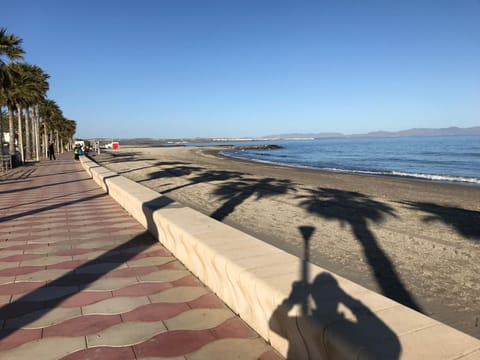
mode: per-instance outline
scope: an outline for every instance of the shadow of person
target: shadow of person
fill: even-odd
[[[301,281],[293,283],[289,296],[277,307],[272,316],[269,323],[271,330],[289,341],[287,359],[291,360],[350,359],[360,358],[397,360],[401,353],[401,346],[396,334],[362,302],[346,293],[339,285],[336,279],[329,272],[322,272],[316,276],[312,283]],[[302,311],[296,315],[288,315],[297,304],[302,309],[307,308],[307,312]]]
[[[399,358],[401,353],[401,345],[395,333],[363,303],[350,295],[342,289],[333,275],[327,272],[320,272],[310,284],[309,242],[315,228],[311,226],[301,226],[299,229],[304,241],[304,252],[300,272],[301,280],[293,283],[289,296],[275,309],[269,321],[270,329],[277,334],[288,341],[287,360],[359,359],[382,359],[395,360]]]

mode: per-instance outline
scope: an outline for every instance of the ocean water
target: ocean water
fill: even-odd
[[[475,185],[480,185],[480,136],[438,136],[434,137],[362,138],[349,138],[285,141],[271,141],[247,143],[243,142],[228,142],[224,144],[241,145],[275,144],[283,147],[281,149],[269,150],[226,150],[221,152],[227,156],[255,161],[285,165],[295,167],[305,167],[340,172],[415,178],[436,181],[461,183]]]

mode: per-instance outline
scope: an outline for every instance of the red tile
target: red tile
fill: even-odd
[[[138,267],[126,268],[118,269],[110,272],[104,277],[131,277],[145,275],[149,274],[153,272],[158,271],[158,267],[156,266],[141,266],[143,267]]]
[[[73,337],[78,336],[84,336],[98,333],[98,332],[120,323],[122,318],[118,315],[85,315],[70,319],[58,324],[45,328],[44,329],[43,337],[62,336],[69,336]]]
[[[16,282],[18,283],[4,284],[0,285],[0,295],[15,295],[20,294],[34,290],[39,288],[45,285],[45,282]]]
[[[37,271],[44,270],[46,266],[24,266],[20,267],[14,267],[1,270],[0,271],[0,276],[14,276],[28,274]]]
[[[261,355],[258,360],[284,360],[284,358],[279,354],[273,350],[269,350]]]
[[[175,260],[165,264],[157,266],[158,268],[158,270],[183,270],[186,268],[180,262]]]
[[[111,360],[131,360],[136,359],[135,354],[132,347],[95,347],[93,348],[85,349],[63,357],[63,360]]]
[[[84,264],[87,260],[68,260],[70,261],[66,261],[54,264],[48,265],[47,264],[47,269],[72,269],[72,270],[77,268]]]
[[[147,252],[145,252],[141,254],[139,254],[139,256],[141,255],[144,257],[152,257],[156,256],[165,257],[172,256],[172,255],[169,251],[164,248],[159,248],[161,249],[157,249]]]
[[[19,262],[37,259],[43,257],[44,257],[44,255],[38,254],[22,254],[18,255],[14,255],[3,258],[0,258],[0,261],[5,262]],[[1,256],[1,252],[0,254]]]
[[[194,331],[190,330],[181,330],[177,331],[170,331],[156,336],[143,343],[134,346],[134,350],[138,358],[145,357],[171,357],[187,355],[188,354],[199,349],[209,343],[216,340],[209,331],[205,330]]]
[[[188,275],[180,279],[171,282],[175,286],[203,286],[203,284],[196,278],[192,275]]]
[[[61,256],[70,256],[81,255],[86,254],[91,252],[95,252],[98,250],[96,249],[69,249],[71,250],[60,251],[62,252],[57,252],[56,255]]]
[[[1,250],[28,250],[42,248],[45,246],[42,244],[22,244],[20,245],[16,245],[4,248]]]
[[[129,312],[121,314],[123,321],[156,321],[168,319],[173,317],[177,315],[190,309],[187,304],[183,303],[156,303],[142,306]]]
[[[98,302],[112,297],[112,293],[108,291],[84,291],[79,293],[78,293],[71,296],[61,303],[61,307],[69,308],[70,307],[79,307],[84,306]]]
[[[259,336],[249,327],[248,327],[244,321],[237,317],[232,317],[220,325],[213,329],[211,329],[215,336],[220,339],[227,338],[255,338]]]
[[[173,287],[171,283],[167,282],[161,283],[152,283],[144,282],[146,283],[141,283],[128,286],[121,289],[115,290],[112,292],[114,296],[141,296],[155,294],[169,288]]]
[[[209,293],[187,303],[192,309],[198,308],[210,308],[214,309],[225,308],[226,306],[215,294]]]
[[[42,329],[17,329],[12,333],[8,330],[0,330],[0,351],[4,351],[21,345],[30,341],[33,341],[41,338],[42,334]]]

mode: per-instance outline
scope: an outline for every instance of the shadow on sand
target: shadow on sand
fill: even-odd
[[[305,208],[308,212],[329,220],[337,220],[350,226],[355,237],[362,246],[365,257],[383,294],[388,297],[418,311],[423,311],[406,288],[396,270],[394,265],[388,256],[379,245],[375,236],[369,227],[369,222],[379,223],[383,221],[386,216],[396,216],[392,207],[383,203],[376,201],[361,193],[327,188],[319,188],[315,189],[303,189],[308,193],[297,197],[301,199],[300,206]]]
[[[419,202],[402,202],[400,203],[412,208],[428,214],[423,219],[424,223],[429,223],[437,221],[442,222],[454,228],[461,235],[469,239],[476,240],[480,240],[480,212],[471,210],[467,210],[459,208],[439,205],[431,203]]]
[[[245,178],[243,177],[238,180],[225,182],[217,187],[213,192],[213,194],[219,196],[224,202],[221,207],[214,211],[210,216],[215,219],[221,221],[225,219],[230,214],[235,210],[235,208],[254,195],[256,201],[266,197],[271,197],[285,194],[289,191],[295,191],[293,184],[290,180],[279,180],[272,178],[263,178],[259,179],[255,178]]]

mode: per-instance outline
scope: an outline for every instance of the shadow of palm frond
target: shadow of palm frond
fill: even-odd
[[[419,210],[428,214],[422,219],[426,223],[438,221],[442,222],[452,227],[460,234],[466,238],[480,240],[480,211],[469,210],[448,206],[444,206],[436,204],[423,202],[414,202],[404,201],[400,203],[414,209]]]
[[[163,195],[164,194],[190,186],[202,183],[210,183],[216,181],[225,181],[234,178],[239,178],[244,174],[237,172],[228,171],[220,170],[205,170],[204,168],[200,168],[190,167],[191,171],[196,171],[199,173],[188,180],[190,182],[162,191]],[[183,175],[191,175],[189,173]]]
[[[214,195],[219,196],[220,199],[225,201],[221,207],[214,211],[211,215],[214,219],[221,221],[233,212],[237,206],[241,204],[250,197],[254,196],[256,200],[259,200],[266,197],[271,197],[285,194],[289,191],[296,191],[294,184],[289,180],[279,180],[272,178],[264,178],[260,179],[252,178],[242,178],[236,181],[229,181],[217,187],[213,192]]]
[[[297,196],[300,201],[299,205],[311,213],[328,220],[337,220],[343,225],[349,225],[355,237],[362,246],[365,257],[383,294],[417,311],[421,311],[420,307],[406,288],[399,276],[392,261],[379,245],[375,236],[369,227],[369,222],[380,223],[388,216],[396,217],[394,209],[387,204],[377,201],[362,193],[326,188],[311,189],[305,188],[306,194]]]

